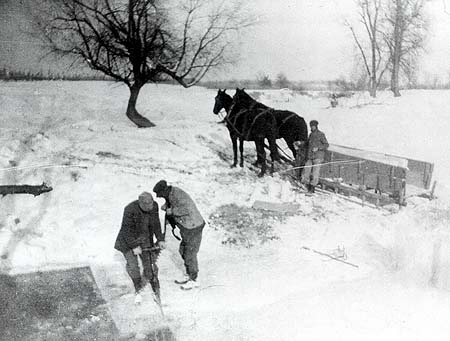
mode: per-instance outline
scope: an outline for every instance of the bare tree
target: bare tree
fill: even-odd
[[[406,83],[406,87],[409,89],[413,89],[417,87],[418,85],[418,75],[416,67],[417,63],[417,61],[416,56],[408,56],[402,61],[401,66],[403,67],[401,67]],[[391,78],[391,83],[392,83],[392,79]],[[391,90],[392,88],[392,84],[391,85]]]
[[[38,14],[33,6],[35,20],[40,28],[40,32],[52,54],[71,56],[76,62],[89,65],[90,68],[101,72],[117,81],[125,83],[131,89],[126,113],[127,117],[139,127],[150,127],[155,125],[139,114],[135,107],[141,89],[147,82],[156,82],[170,78],[187,88],[199,82],[211,69],[220,67],[232,62],[231,34],[251,24],[249,18],[245,16],[239,3],[231,3],[226,1],[188,0],[183,1],[169,0],[40,0]]]
[[[380,31],[382,15],[382,0],[355,0],[359,11],[358,14],[359,23],[362,27],[363,34],[359,33],[349,21],[346,21],[346,25],[350,30],[364,64],[364,67],[369,79],[369,92],[371,97],[376,97],[376,93],[388,65],[388,61],[386,60],[383,45],[383,38]],[[365,37],[364,39],[359,38],[361,35]]]
[[[424,0],[393,0],[388,2],[386,13],[386,25],[383,34],[390,53],[391,83],[391,90],[396,98],[400,96],[400,88],[399,83],[400,73],[403,69],[404,74],[410,77],[414,71],[415,66],[415,62],[417,55],[422,49],[427,29],[426,21],[423,14],[424,10]]]
[[[275,84],[281,89],[282,88],[286,88],[288,87],[290,82],[289,81],[286,75],[283,72],[279,72],[281,73],[278,73],[275,80]]]
[[[450,7],[450,6],[447,6],[446,1],[447,0],[442,0],[443,8],[445,14],[449,16],[450,16],[450,10],[446,7]]]
[[[266,74],[262,72],[259,72],[256,77],[257,84],[262,88],[271,88],[272,86],[272,81],[269,75]]]

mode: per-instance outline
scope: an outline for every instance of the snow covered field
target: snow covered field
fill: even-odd
[[[124,273],[122,256],[113,249],[125,205],[163,178],[191,194],[207,220],[224,205],[235,203],[238,207],[250,207],[256,199],[300,204],[299,214],[275,221],[271,226],[275,240],[250,248],[222,243],[230,232],[213,225],[206,227],[199,257],[202,289],[195,292],[183,292],[172,282],[182,269],[175,239],[167,233],[168,249],[162,253],[159,263],[163,302],[173,330],[179,340],[444,340],[450,335],[450,188],[448,184],[450,167],[450,91],[405,91],[399,99],[387,92],[374,99],[359,93],[348,99],[341,98],[338,108],[330,108],[326,97],[273,90],[255,93],[266,105],[293,110],[308,120],[316,119],[331,143],[403,156],[435,163],[434,178],[438,181],[437,200],[409,197],[407,207],[398,212],[363,207],[332,194],[322,193],[310,198],[298,193],[278,175],[261,179],[250,168],[232,169],[214,151],[220,148],[231,158],[231,146],[226,129],[212,113],[216,91],[199,88],[186,89],[165,85],[147,85],[140,94],[138,110],[158,125],[151,129],[136,129],[124,115],[128,94],[126,87],[109,82],[0,82],[0,184],[39,184],[44,181],[53,186],[53,192],[36,197],[17,195],[0,198],[0,270],[11,274],[87,264],[91,266],[101,289],[103,283],[115,280],[132,287]],[[105,291],[113,316],[127,333],[131,328],[127,309]],[[348,261],[357,264],[358,268],[324,258],[302,246],[326,252],[344,247]],[[253,144],[247,143],[246,154],[254,155]]]

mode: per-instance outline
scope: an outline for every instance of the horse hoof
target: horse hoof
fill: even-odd
[[[264,175],[264,173],[259,173],[258,176],[260,178],[262,178]]]
[[[242,164],[240,164],[240,167],[243,168],[245,166]]]
[[[229,167],[231,168],[235,168],[236,166],[236,164],[233,164]]]

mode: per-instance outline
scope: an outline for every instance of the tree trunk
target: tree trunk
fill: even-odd
[[[391,85],[391,90],[396,98],[397,97],[401,96],[399,89],[399,81],[400,65],[402,44],[403,18],[403,14],[402,1],[396,0],[396,4],[395,8],[396,12],[395,14],[394,33],[394,41],[392,55],[392,62]]]
[[[371,52],[372,56],[371,61],[371,65],[370,86],[370,96],[374,98],[376,97],[377,87],[377,53],[376,55],[377,49],[377,44],[375,32],[373,32],[373,35],[371,43]]]
[[[369,86],[369,93],[371,97],[376,98],[377,88],[376,77],[375,79],[371,78]]]
[[[401,96],[399,88],[399,58],[394,55],[393,66],[391,78],[391,91],[393,92],[394,96],[395,97],[399,97]]]
[[[140,128],[154,127],[156,125],[150,121],[146,118],[140,115],[136,109],[136,105],[138,96],[143,85],[137,82],[130,87],[130,97],[128,103],[127,110],[126,114],[129,119]]]

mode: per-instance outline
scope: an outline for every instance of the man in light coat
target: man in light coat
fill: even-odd
[[[326,150],[328,149],[329,145],[324,133],[318,129],[318,121],[312,120],[310,123],[311,132],[308,139],[308,145],[307,160],[303,171],[302,178],[302,183],[306,185],[309,193],[314,193],[314,192],[319,180],[320,170],[320,166],[323,162]],[[311,172],[312,174],[312,180],[311,177]]]
[[[166,211],[166,215],[168,219],[173,221],[176,226],[180,229],[181,241],[179,248],[179,252],[184,262],[186,273],[182,279],[174,281],[178,284],[181,284],[181,289],[189,290],[198,286],[198,271],[199,273],[197,254],[198,254],[202,238],[202,232],[205,225],[205,222],[191,197],[186,192],[179,188],[174,186],[169,186],[165,180],[161,180],[155,185],[153,190],[156,194],[156,196],[164,198],[166,202],[162,209]]]

